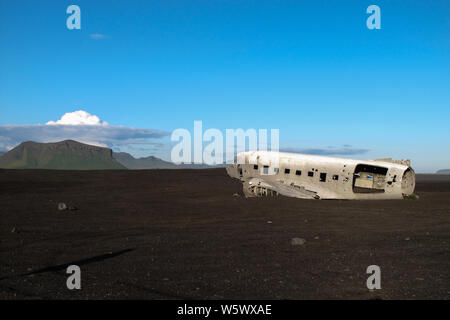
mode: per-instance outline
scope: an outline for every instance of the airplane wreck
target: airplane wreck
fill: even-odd
[[[269,151],[249,151],[238,154],[234,164],[226,168],[229,175],[234,178],[240,179],[243,183],[243,191],[246,197],[269,196],[279,195],[307,199],[402,199],[413,195],[415,187],[415,174],[408,160],[394,160],[390,159],[362,160]]]

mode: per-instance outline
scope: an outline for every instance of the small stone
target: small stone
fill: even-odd
[[[268,224],[272,224],[272,221],[268,220],[270,221],[267,221]]]
[[[62,211],[67,209],[67,205],[66,204],[61,202],[62,203],[58,203],[58,210],[61,211]]]
[[[408,237],[407,237],[403,240],[408,241],[411,239]]]
[[[319,236],[317,236],[313,238],[317,240],[320,239]]]
[[[233,195],[234,197],[238,197],[241,196],[237,193],[234,193]]]
[[[304,245],[306,242],[306,240],[302,238],[292,238],[291,241],[291,245]]]

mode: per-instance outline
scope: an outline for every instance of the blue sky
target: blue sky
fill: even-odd
[[[138,1],[0,1],[0,136],[12,133],[1,126],[16,125],[16,137],[21,125],[35,125],[58,120],[65,113],[83,109],[111,125],[171,132],[179,127],[193,130],[193,120],[203,120],[203,128],[253,128],[280,129],[280,147],[304,150],[362,150],[352,157],[367,159],[385,157],[410,158],[416,171],[429,172],[450,167],[450,18],[450,3],[446,1],[197,1],[180,0]],[[152,154],[168,159],[168,136],[148,135],[149,145],[118,143],[110,146],[141,156]],[[81,7],[81,30],[68,30],[66,9],[71,3]],[[381,8],[381,30],[368,30],[366,8],[373,3]],[[34,140],[41,140],[37,132]]]

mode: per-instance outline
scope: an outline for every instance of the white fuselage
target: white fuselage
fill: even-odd
[[[240,179],[244,182],[244,190],[247,195],[261,195],[261,190],[267,195],[268,190],[272,193],[301,198],[342,199],[401,199],[405,196],[413,194],[415,185],[415,174],[410,166],[390,161],[370,160],[361,160],[269,151],[250,151],[238,154],[235,165],[227,168],[229,175]],[[255,188],[256,183],[259,187]]]

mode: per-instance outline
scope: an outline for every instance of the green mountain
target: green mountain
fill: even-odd
[[[450,169],[442,169],[440,170],[439,170],[435,173],[438,174],[450,174]]]
[[[131,155],[125,152],[117,152],[119,153],[113,152],[113,158],[128,169],[175,169],[179,167],[173,163],[165,161],[156,157],[152,156],[141,158],[136,159]]]
[[[0,168],[11,169],[39,169],[84,170],[123,169],[197,169],[212,168],[212,166],[197,164],[182,164],[178,165],[152,156],[140,158],[135,158],[130,154],[123,152],[112,152],[111,149],[89,145],[71,140],[66,140],[61,142],[51,143],[22,142],[19,146],[0,156]]]
[[[114,152],[113,155],[114,159],[115,159],[124,166],[129,169],[197,169],[214,168],[211,166],[200,164],[183,164],[177,165],[171,162],[165,161],[156,157],[152,156],[140,158],[135,158],[131,155],[127,153],[123,152]]]
[[[127,169],[113,158],[111,149],[89,145],[70,140],[66,140],[61,142],[51,143],[39,143],[28,141],[21,144],[0,157],[0,168],[15,169],[25,169],[29,168],[44,169],[90,170],[117,169]]]

